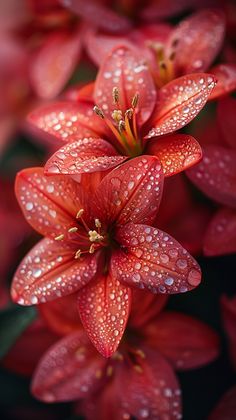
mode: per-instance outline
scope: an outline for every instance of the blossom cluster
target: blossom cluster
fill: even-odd
[[[199,305],[208,307],[216,273],[209,279],[207,274],[212,261],[208,257],[219,257],[236,252],[236,52],[236,8],[233,1],[211,3],[207,1],[122,0],[116,1],[88,0],[53,0],[39,2],[35,0],[12,0],[8,5],[0,5],[0,43],[2,99],[0,103],[1,157],[7,169],[1,181],[4,198],[0,204],[0,223],[4,237],[0,243],[1,267],[0,321],[6,319],[0,353],[4,370],[31,377],[30,393],[37,399],[53,407],[55,403],[72,402],[72,414],[90,420],[129,419],[178,420],[185,414],[185,400],[177,371],[202,368],[218,359],[221,349],[216,307],[220,310],[233,370],[236,364],[236,289],[222,286],[214,303],[212,323],[198,313]],[[222,398],[209,415],[210,420],[236,419],[235,385]],[[35,418],[35,411],[5,412],[5,418]],[[204,293],[192,312],[187,305],[202,289]],[[174,295],[186,303],[180,310],[175,310]],[[56,408],[48,413],[49,418],[62,419]],[[13,179],[15,175],[15,194],[21,213],[13,196]],[[195,420],[194,409],[188,418]],[[12,140],[18,138],[19,148]]]

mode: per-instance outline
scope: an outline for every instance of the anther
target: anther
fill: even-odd
[[[118,104],[119,100],[119,91],[117,87],[114,87],[112,92],[112,96],[113,98],[114,104]]]
[[[119,120],[118,128],[120,133],[125,130],[125,123],[122,119],[120,122]]]
[[[95,105],[93,109],[93,110],[100,118],[104,119],[105,117],[103,112],[99,107]]]
[[[169,60],[172,61],[173,61],[176,55],[176,52],[174,51],[172,51],[169,57]]]
[[[78,220],[82,215],[84,213],[84,209],[81,209],[77,212],[76,217]]]
[[[136,352],[137,356],[138,355],[143,359],[145,359],[146,355],[145,354],[141,349],[137,349]]]
[[[172,47],[176,47],[178,45],[179,41],[179,39],[174,39],[172,42]]]
[[[136,93],[133,98],[131,104],[133,106],[131,107],[135,109],[137,106],[139,99],[139,95],[140,94]]]
[[[164,70],[168,69],[167,68],[166,63],[164,62],[160,62],[160,67]]]
[[[92,231],[91,229],[88,233],[89,237],[89,240],[92,242],[96,242],[101,240],[105,238],[101,235],[95,230]]]
[[[64,234],[60,234],[59,236],[55,237],[56,242],[57,241],[60,241],[64,239]]]
[[[79,259],[81,255],[81,250],[80,249],[76,251],[78,252],[75,253],[75,259]]]
[[[108,377],[112,376],[113,372],[113,367],[112,366],[108,366],[106,372],[106,373]]]
[[[125,114],[129,120],[130,119],[131,119],[133,115],[134,110],[131,108],[127,110],[126,110]]]
[[[143,373],[143,370],[141,366],[139,365],[135,365],[133,366],[135,370],[135,371],[139,373]]]
[[[94,244],[92,244],[89,249],[89,253],[92,254],[95,252],[95,248]]]
[[[78,231],[78,228],[77,227],[73,227],[69,229],[68,232],[69,233],[74,233]]]
[[[102,370],[98,370],[95,372],[95,376],[98,380],[99,379],[102,377]]]
[[[120,110],[114,110],[112,113],[112,117],[114,121],[119,122],[121,119],[122,121],[122,111]]]
[[[95,225],[97,228],[101,228],[101,224],[100,220],[96,218],[95,221]]]

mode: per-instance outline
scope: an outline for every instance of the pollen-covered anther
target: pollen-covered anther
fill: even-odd
[[[126,110],[125,115],[125,117],[126,115],[128,119],[131,119],[133,115],[134,111],[133,108],[130,108]]]
[[[117,87],[114,87],[112,93],[113,100],[114,104],[118,104],[119,102],[119,91]]]
[[[56,237],[55,238],[56,241],[60,241],[64,239],[64,234],[61,234]]]
[[[120,110],[114,110],[112,113],[112,117],[115,122],[117,122],[117,123],[123,119],[122,111]]]
[[[98,242],[104,239],[105,238],[101,235],[95,230],[92,231],[91,229],[88,233],[89,237],[89,240],[92,242]]]
[[[101,228],[101,224],[100,220],[96,218],[95,221],[95,225],[97,228]]]
[[[136,354],[142,358],[143,359],[147,358],[146,357],[145,353],[142,351],[144,350],[138,349],[136,350]]]
[[[96,114],[97,115],[101,118],[104,119],[105,117],[103,112],[99,107],[95,105],[93,108],[93,110]]]
[[[134,365],[134,367],[133,365],[134,369],[136,372],[141,374],[142,372],[143,374],[143,370],[141,366],[139,365]]]
[[[119,127],[119,132],[122,133],[125,129],[125,123],[122,119],[120,122],[119,120],[118,129]]]
[[[78,229],[77,227],[70,227],[72,228],[68,229],[68,233],[75,233],[79,230]]]
[[[82,253],[80,249],[76,251],[75,255],[75,259],[79,259],[80,258]]]
[[[89,253],[92,254],[95,252],[95,248],[94,244],[92,244],[89,249]]]
[[[78,220],[82,215],[84,213],[84,209],[81,209],[77,212],[76,217]]]
[[[112,355],[112,359],[115,360],[119,361],[123,361],[124,359],[123,355],[119,352],[118,351],[116,352]]]
[[[139,95],[137,92],[132,99],[132,100],[131,104],[133,109],[135,109],[137,107],[139,99]]]
[[[113,373],[113,368],[110,364],[107,368],[106,373],[108,377],[111,377]]]

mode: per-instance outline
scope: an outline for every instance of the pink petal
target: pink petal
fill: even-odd
[[[175,369],[181,369],[181,370],[197,368],[209,363],[216,359],[219,353],[219,340],[217,334],[209,327],[205,324],[189,316],[175,312],[164,312],[158,316],[155,320],[146,327],[146,334],[148,338],[148,343],[159,350],[161,354],[169,360]]]
[[[145,225],[140,225],[128,224],[119,229],[116,235],[116,239],[124,250],[117,250],[112,257],[111,264],[111,270],[113,275],[120,281],[137,288],[144,288],[154,293],[169,293],[167,294],[179,293],[188,291],[199,285],[201,278],[201,273],[200,268],[194,259],[175,239],[163,232],[155,228]]]
[[[236,149],[236,140],[235,136],[236,130],[236,121],[235,117],[236,113],[236,100],[232,97],[228,96],[218,101],[217,112],[217,121],[219,125],[221,133],[220,134],[228,145],[234,149]]]
[[[55,137],[61,141],[66,142],[76,140],[79,138],[88,137],[92,136],[97,137],[103,136],[105,131],[103,122],[98,116],[93,113],[93,104],[85,101],[77,103],[73,102],[65,101],[63,102],[57,102],[47,105],[42,106],[31,113],[28,117],[29,122],[41,130]]]
[[[124,46],[119,46],[110,53],[100,68],[95,85],[95,102],[104,112],[110,119],[112,111],[118,108],[118,104],[114,104],[112,92],[114,87],[117,87],[119,92],[119,107],[124,112],[131,107],[132,99],[137,93],[139,97],[137,108],[137,117],[140,124],[144,124],[148,120],[152,113],[156,102],[156,92],[153,80],[147,66],[142,57],[138,56],[134,51]]]
[[[59,335],[66,335],[72,332],[77,331],[82,327],[79,317],[77,306],[77,293],[74,293],[67,296],[62,297],[53,301],[42,304],[37,307],[41,316],[46,324],[50,329],[52,331]]]
[[[205,235],[204,246],[204,254],[208,256],[215,256],[228,254],[236,252],[236,210],[227,208],[221,208],[215,215],[211,221],[209,225]]]
[[[49,236],[54,238],[61,234],[67,234],[69,228],[77,225],[76,215],[78,211],[85,206],[80,185],[68,177],[59,176],[49,177],[44,176],[43,172],[43,168],[30,168],[21,171],[17,175],[15,187],[16,195],[21,208],[24,215],[29,224],[37,231],[43,235]]]
[[[118,224],[124,224],[130,221],[135,222],[148,221],[150,222],[155,218],[161,198],[163,185],[163,177],[161,165],[155,157],[147,156],[141,156],[128,161],[123,164],[119,167],[114,169],[104,178],[99,186],[95,197],[94,206],[96,212],[96,216],[104,223],[111,223],[115,221]]]
[[[104,171],[120,164],[127,158],[124,156],[118,155],[116,151],[112,145],[103,139],[89,137],[89,138],[80,139],[72,143],[68,143],[56,152],[48,161],[45,167],[45,174],[55,173],[55,168],[57,168],[60,174],[72,175],[76,174],[100,171]]]
[[[167,136],[151,141],[148,145],[147,151],[149,154],[157,156],[162,165],[164,176],[171,176],[176,174],[190,167],[195,164],[201,159],[202,155],[201,147],[198,143],[192,136],[182,134],[173,135]]]
[[[229,347],[230,356],[231,362],[233,365],[235,370],[236,366],[236,297],[228,298],[224,295],[221,300],[222,316],[224,329],[227,336]]]
[[[83,332],[79,331],[67,336],[59,341],[51,347],[41,360],[34,375],[31,387],[31,391],[35,397],[47,403],[67,401],[70,401],[85,397],[88,391],[90,393],[96,389],[99,383],[96,372],[100,372],[106,363],[104,359],[98,356],[91,346],[87,337]]]
[[[234,420],[236,416],[236,386],[234,386],[227,391],[220,400],[209,417],[208,420]]]
[[[129,20],[125,17],[117,14],[103,5],[99,3],[95,0],[60,0],[61,4],[66,7],[74,13],[78,15],[91,24],[105,30],[116,33],[117,32],[122,32],[127,30],[131,27]]]
[[[184,76],[170,82],[159,90],[156,109],[151,124],[153,127],[145,138],[151,138],[156,136],[170,133],[183,127],[196,117],[205,104],[215,85],[215,78],[209,74],[199,73]]]
[[[116,351],[125,330],[130,310],[131,300],[131,293],[130,288],[120,284],[118,280],[109,275],[101,276],[98,280],[83,288],[78,295],[78,305],[81,319],[88,335],[94,345],[101,354],[105,357],[109,357]]]
[[[171,367],[165,359],[158,353],[149,349],[148,347],[142,347],[146,358],[137,357],[135,362],[139,369],[135,368],[134,364],[128,363],[120,370],[118,379],[124,391],[121,396],[122,400],[122,406],[125,412],[138,419],[148,418],[151,419],[167,419],[176,420],[181,417],[181,403],[180,396],[181,392],[175,375]]]
[[[192,15],[180,23],[180,25],[174,30],[170,39],[170,44],[174,42],[178,42],[174,50],[175,52],[174,64],[176,72],[178,75],[196,72],[203,72],[207,70],[214,60],[221,48],[224,39],[225,23],[224,15],[221,10],[213,9],[204,9]]]
[[[95,276],[98,268],[98,262],[99,254],[97,251],[94,255],[88,254],[79,260],[75,260],[74,255],[78,247],[73,250],[70,245],[63,243],[58,244],[58,242],[45,238],[35,245],[35,247],[28,253],[19,266],[14,276],[11,291],[12,299],[17,303],[23,305],[30,305],[47,302],[72,293],[84,286]]]
[[[32,83],[35,91],[38,96],[42,98],[52,98],[58,95],[64,87],[67,82],[72,75],[72,73],[80,57],[81,45],[81,36],[80,31],[71,35],[66,34],[68,33],[59,32],[51,34],[44,41],[36,55],[31,62],[30,74]]]
[[[231,92],[236,90],[236,65],[234,64],[220,64],[210,69],[210,73],[214,75],[216,77],[217,83],[210,96],[210,99],[215,99],[219,97],[227,94]]]
[[[190,179],[198,188],[211,198],[216,201],[229,206],[236,207],[236,151],[231,150],[220,146],[215,146],[208,146],[203,149],[203,159],[197,166],[192,168],[187,172]]]

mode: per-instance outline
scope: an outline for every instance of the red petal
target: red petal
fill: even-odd
[[[116,238],[124,249],[116,252],[112,257],[111,264],[112,275],[120,281],[127,283],[131,286],[141,288],[145,288],[153,293],[167,293],[171,294],[189,291],[200,284],[201,278],[201,273],[200,268],[194,258],[174,239],[165,233],[155,228],[144,225],[139,225],[127,224],[117,232]]]
[[[18,173],[15,186],[16,194],[23,213],[26,219],[33,228],[40,233],[54,238],[61,234],[65,234],[68,236],[67,230],[71,227],[77,225],[76,214],[82,208],[87,207],[85,202],[82,202],[83,193],[79,184],[71,179],[63,176],[47,177],[43,175],[43,168],[29,168]]]
[[[141,156],[124,163],[120,167],[113,170],[104,178],[98,188],[95,198],[94,206],[96,210],[97,217],[105,223],[111,223],[114,221],[119,224],[124,224],[129,221],[136,222],[147,221],[150,223],[155,218],[162,194],[163,182],[163,177],[161,165],[155,157],[147,156]]]
[[[168,299],[168,295],[161,295],[155,296],[151,293],[137,290],[134,290],[132,300],[132,308],[129,320],[129,324],[131,327],[136,329],[141,328],[146,328],[146,324],[151,323],[149,322],[160,313],[166,304]]]
[[[214,75],[216,77],[217,83],[210,96],[210,99],[215,99],[219,97],[227,94],[235,90],[236,88],[236,65],[230,64],[220,64],[210,69],[210,73]]]
[[[148,343],[158,349],[162,355],[166,357],[172,364],[174,368],[183,370],[188,369],[197,368],[209,363],[218,357],[219,351],[219,342],[217,334],[208,326],[194,318],[179,313],[171,312],[164,312],[157,317],[154,322],[146,326],[145,332],[148,339]]]
[[[181,405],[180,396],[181,392],[179,388],[177,380],[171,367],[161,355],[146,348],[142,348],[145,354],[145,359],[139,358],[138,361],[139,370],[136,370],[132,363],[128,364],[122,369],[120,369],[119,381],[124,391],[122,394],[122,406],[126,412],[138,419],[148,418],[149,419],[167,419],[176,420],[181,417]]]
[[[13,300],[17,303],[23,305],[29,305],[47,302],[72,293],[84,286],[94,277],[97,271],[97,260],[99,256],[98,252],[92,255],[87,255],[79,260],[74,259],[75,250],[71,249],[71,245],[64,243],[59,243],[46,238],[38,243],[26,256],[21,263],[16,272],[13,280],[11,292]]]
[[[155,19],[161,19],[171,17],[181,13],[190,8],[191,8],[191,1],[189,0],[179,0],[177,3],[176,0],[158,0],[157,4],[156,0],[152,0],[152,1],[148,3],[148,5],[141,13],[141,17],[144,19],[152,21]]]
[[[208,419],[209,420],[235,420],[236,416],[236,386],[234,386],[224,394],[211,414]]]
[[[77,103],[63,101],[65,102],[58,102],[43,106],[37,109],[30,114],[28,118],[29,122],[45,132],[46,132],[55,137],[61,141],[66,142],[76,140],[80,138],[93,136],[98,137],[103,136],[105,132],[104,123],[98,116],[93,113],[93,104],[89,102],[81,102]]]
[[[50,34],[48,38],[44,40],[43,44],[34,58],[31,63],[31,68],[30,70],[32,83],[35,91],[38,96],[44,98],[52,98],[58,95],[63,88],[70,77],[80,57],[81,41],[80,31],[69,36],[65,33],[62,32]]]
[[[207,195],[214,200],[229,206],[236,207],[236,152],[226,148],[212,145],[204,148],[202,161],[195,167],[190,169],[187,173],[192,182]]]
[[[209,74],[199,73],[184,76],[170,82],[159,90],[156,109],[151,124],[153,127],[146,138],[149,138],[173,132],[183,127],[196,117],[205,104],[215,85],[215,78]]]
[[[225,297],[227,296],[222,296],[221,302],[222,312],[223,323],[226,335],[227,335],[229,345],[230,355],[231,361],[235,369],[236,367],[236,297],[230,298]]]
[[[78,306],[82,322],[90,339],[99,352],[105,357],[110,357],[116,350],[125,330],[130,310],[131,298],[131,292],[129,288],[123,285],[117,280],[108,274],[107,276],[99,277],[98,281],[82,289],[78,295]]]
[[[177,75],[206,71],[214,60],[221,48],[224,37],[225,23],[224,15],[221,10],[208,9],[197,12],[180,23],[180,25],[174,30],[170,39],[170,44],[177,41],[178,43],[174,50],[175,54],[174,62],[176,73]]]
[[[66,335],[79,329],[83,327],[80,322],[77,306],[77,293],[75,293],[70,295],[60,298],[54,301],[42,304],[37,307],[41,315],[45,322],[52,331],[59,335]]]
[[[231,209],[227,208],[221,208],[215,215],[211,221],[209,225],[205,236],[204,247],[204,254],[208,256],[215,256],[228,254],[236,252],[236,210]]]
[[[157,156],[162,165],[164,176],[170,176],[176,174],[190,167],[195,164],[201,159],[202,155],[201,148],[197,141],[191,136],[182,134],[177,134],[164,137],[163,138],[154,140],[148,144],[147,152],[152,155]]]
[[[122,32],[127,30],[131,27],[129,20],[123,16],[120,16],[114,12],[110,10],[103,5],[99,3],[94,0],[86,0],[86,2],[83,0],[60,0],[60,3],[64,6],[68,8],[74,13],[78,15],[91,24],[105,30],[112,32]]]
[[[132,50],[124,46],[120,46],[111,52],[101,66],[95,84],[95,101],[98,106],[102,108],[103,111],[110,119],[112,111],[118,108],[118,104],[114,104],[112,92],[114,87],[117,87],[119,92],[119,108],[124,112],[131,107],[132,100],[135,94],[139,94],[139,98],[137,108],[137,117],[140,124],[144,124],[148,120],[152,113],[156,102],[156,92],[153,80],[147,66],[144,62],[143,58],[141,58]]]
[[[226,143],[234,149],[236,149],[236,141],[235,137],[236,129],[236,121],[235,117],[236,113],[236,100],[232,97],[228,96],[218,101],[217,112],[217,121],[220,127],[220,131],[221,131],[220,135],[222,136]]]
[[[41,360],[36,370],[31,387],[32,392],[35,397],[47,403],[76,400],[76,399],[83,398],[89,393],[95,390],[99,382],[96,375],[104,366],[106,362],[103,358],[98,356],[91,346],[85,333],[79,331],[67,336],[52,346]]]
[[[58,172],[61,174],[72,175],[76,174],[100,171],[104,171],[120,164],[127,158],[124,156],[118,155],[114,147],[109,143],[103,139],[93,138],[83,138],[72,143],[68,143],[56,152],[48,161],[45,167],[45,173],[48,174],[55,173],[55,168],[58,168]]]
[[[92,101],[94,89],[95,82],[91,82],[84,85],[79,84],[77,85],[70,86],[64,93],[64,95],[63,95],[66,100],[80,102],[86,102]]]

